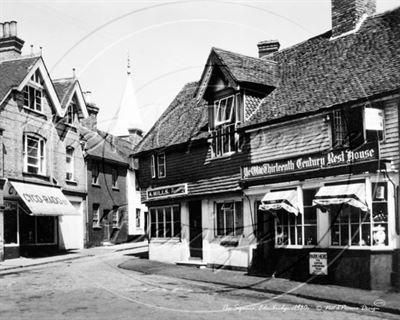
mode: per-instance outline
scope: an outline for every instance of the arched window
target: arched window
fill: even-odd
[[[66,149],[66,180],[72,181],[74,178],[74,148],[69,146]]]

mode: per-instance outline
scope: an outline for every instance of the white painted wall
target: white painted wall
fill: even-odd
[[[136,178],[134,170],[128,170],[127,175],[127,187],[128,209],[128,235],[145,235],[145,219],[144,212],[148,212],[147,207],[141,203],[141,198],[140,191],[136,191]],[[140,209],[140,225],[136,225],[136,209]]]
[[[68,250],[69,249],[82,249],[84,246],[84,236],[85,222],[84,224],[85,217],[84,213],[85,203],[84,199],[79,197],[66,196],[67,198],[79,213],[79,215],[73,216],[61,216],[58,218],[59,222],[59,248]]]

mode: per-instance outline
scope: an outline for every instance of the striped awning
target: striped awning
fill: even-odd
[[[364,211],[368,211],[368,207],[366,202],[366,198],[365,183],[355,183],[353,184],[346,184],[327,186],[321,187],[315,196],[313,201],[313,205],[318,205],[323,207],[327,207],[331,205],[339,205],[346,204],[360,209]]]
[[[298,208],[298,191],[295,189],[290,189],[292,190],[272,191],[267,193],[262,200],[262,204],[260,205],[260,209],[265,211],[278,210],[282,209],[294,214],[297,216],[300,211]]]

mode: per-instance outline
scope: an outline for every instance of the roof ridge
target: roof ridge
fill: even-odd
[[[16,61],[21,60],[34,59],[38,59],[42,57],[39,55],[35,55],[33,56],[20,56],[16,58],[11,59],[3,60],[0,61],[0,65],[2,63]]]

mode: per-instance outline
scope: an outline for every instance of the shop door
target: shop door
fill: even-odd
[[[194,258],[202,258],[202,232],[201,205],[201,201],[190,201],[189,204],[189,222],[190,252],[190,256]]]
[[[109,210],[104,210],[103,213],[103,218],[102,222],[103,226],[103,239],[102,243],[106,245],[110,244],[111,242],[111,231],[112,222],[111,211]]]
[[[255,208],[257,215],[257,268],[259,272],[267,274],[272,274],[274,271],[274,250],[275,238],[274,217],[272,213],[268,211],[264,211],[259,209],[261,202],[257,202]]]

